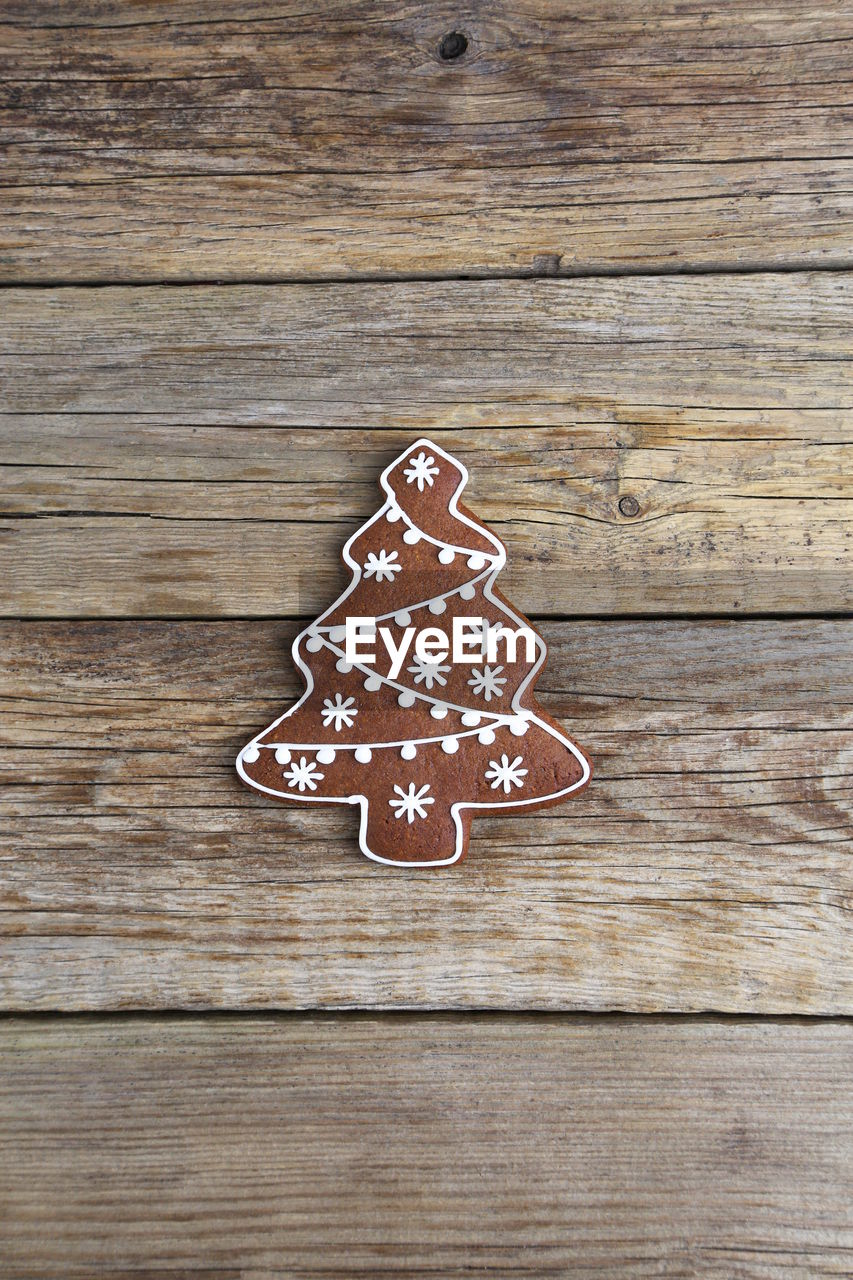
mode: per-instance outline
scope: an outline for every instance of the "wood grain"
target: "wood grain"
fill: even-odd
[[[0,422],[0,609],[6,616],[227,616],[317,614],[342,584],[339,551],[345,539],[378,506],[378,471],[418,433],[427,431],[467,462],[473,474],[466,499],[507,541],[511,558],[501,584],[529,614],[836,612],[853,607],[853,452],[850,439],[849,275],[815,274],[620,280],[388,285],[6,291],[0,371],[6,394]],[[630,520],[618,508],[622,496],[636,496],[641,513]]]
[[[853,227],[850,4],[743,0],[711,10],[690,0],[480,0],[451,7],[373,0],[340,3],[10,0],[0,15],[0,285],[193,282],[193,288],[3,288],[0,322],[0,616],[0,636],[0,1009],[32,1015],[0,1018],[0,1280],[246,1280],[461,1276],[775,1280],[853,1275],[853,1022],[586,1015],[586,1010],[853,1015],[853,620],[628,620],[627,615],[843,614],[853,608],[850,310]],[[287,650],[297,623],[245,620],[314,615],[340,588],[339,546],[377,505],[376,475],[397,451],[425,431],[470,465],[469,501],[510,545],[503,588],[542,623],[552,650],[541,694],[595,758],[596,779],[578,801],[537,815],[480,820],[463,867],[399,873],[359,857],[348,810],[281,809],[238,786],[235,750],[298,692]],[[40,1017],[45,1010],[207,1010],[207,1016]],[[442,62],[438,41],[458,28],[470,43],[459,62]],[[290,1009],[288,1016],[220,1016],[224,1010]]]
[[[8,726],[0,766],[4,786],[0,998],[5,1009],[228,1007],[514,1008],[853,1013],[851,766],[853,762],[853,622],[547,623],[550,656],[540,684],[543,700],[590,752],[597,772],[587,793],[563,806],[516,818],[489,816],[477,821],[468,862],[443,871],[381,868],[359,855],[350,810],[281,807],[241,788],[232,765],[238,748],[298,693],[288,653],[294,625],[236,623],[6,623],[0,630],[0,694]]]
[[[5,1209],[0,1275],[21,1280],[54,1277],[282,1277],[459,1277],[473,1273],[551,1279],[558,1276],[789,1280],[849,1276],[853,1262],[853,1030],[850,1024],[765,1021],[444,1017],[435,1018],[51,1019],[0,1023],[0,1193]]]
[[[174,0],[107,7],[95,0],[9,0],[0,25],[0,128],[4,145],[0,274],[5,281],[263,279],[520,274],[853,264],[853,210],[849,91],[853,12],[847,4],[756,0],[714,8],[668,0],[582,0],[569,6],[545,0],[482,0],[450,6],[380,0],[302,6],[274,0],[239,5]],[[442,61],[437,52],[443,34],[457,27],[467,34],[469,49],[457,62]]]

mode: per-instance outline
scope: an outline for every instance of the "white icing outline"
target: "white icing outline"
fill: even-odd
[[[269,749],[288,744],[260,743],[261,739],[300,708],[314,690],[313,674],[299,653],[299,645],[304,638],[317,632],[317,626],[350,596],[361,580],[361,567],[350,554],[351,545],[393,506],[400,510],[406,523],[415,528],[398,503],[387,477],[412,450],[425,447],[440,455],[461,473],[461,479],[448,504],[449,513],[490,542],[497,549],[494,556],[444,543],[422,533],[430,541],[468,555],[485,555],[492,560],[492,567],[479,575],[488,579],[482,593],[496,608],[520,625],[528,625],[508,604],[496,599],[492,592],[494,580],[506,563],[506,550],[490,530],[477,524],[458,509],[457,502],[469,479],[467,467],[423,436],[400,454],[381,474],[380,483],[387,496],[385,504],[348,539],[342,551],[343,560],[353,572],[353,579],[336,601],[296,637],[292,646],[292,659],[306,679],[306,690],[297,702],[250,741],[237,756],[236,767],[242,780],[255,790],[280,798],[293,799],[293,793],[274,790],[251,779],[244,770],[242,759],[244,751]],[[514,695],[511,704],[514,712],[562,743],[581,766],[582,774],[578,781],[556,792],[521,799],[490,802],[456,802],[450,809],[457,835],[454,854],[447,859],[418,861],[385,858],[373,852],[367,844],[369,798],[359,793],[344,797],[299,795],[300,803],[358,804],[360,808],[359,845],[364,856],[380,864],[414,868],[452,865],[460,860],[464,847],[464,829],[459,815],[465,810],[490,810],[538,805],[564,797],[581,788],[591,777],[590,763],[570,739],[519,703],[521,698],[543,665],[548,651],[543,639],[536,634],[538,658]],[[476,730],[452,735],[459,738],[480,732]],[[434,742],[450,735],[444,734],[427,742]],[[298,744],[300,749],[313,750],[305,744]],[[386,617],[404,611],[398,608]],[[392,746],[416,740],[406,739]]]

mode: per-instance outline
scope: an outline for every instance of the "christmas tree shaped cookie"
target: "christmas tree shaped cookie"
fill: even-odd
[[[534,808],[558,802],[582,788],[591,776],[588,759],[534,699],[533,688],[546,657],[545,642],[493,586],[507,558],[503,543],[457,501],[469,477],[464,465],[424,438],[407,450],[381,474],[385,505],[346,542],[342,555],[353,576],[350,586],[328,610],[297,636],[291,652],[307,686],[300,700],[241,750],[236,768],[247,785],[288,803],[342,803],[360,807],[360,848],[371,860],[400,865],[448,865],[465,857],[472,818],[481,810]]]

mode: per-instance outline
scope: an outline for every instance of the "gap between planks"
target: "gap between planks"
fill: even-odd
[[[304,276],[296,275],[259,274],[245,277],[203,277],[175,275],[158,279],[145,276],[134,277],[40,278],[36,280],[12,277],[0,279],[0,297],[4,290],[19,289],[41,290],[73,288],[87,289],[124,288],[173,288],[216,287],[225,289],[250,286],[275,287],[322,285],[342,288],[367,284],[403,285],[425,283],[462,284],[473,281],[531,281],[557,279],[572,281],[621,278],[687,278],[719,275],[734,276],[841,273],[853,271],[853,254],[815,262],[807,258],[780,262],[759,259],[733,264],[657,264],[653,267],[633,267],[621,264],[611,267],[578,268],[564,271],[530,269],[513,271],[490,268],[481,271],[457,272],[405,272],[397,273],[364,271],[338,275],[319,272]]]

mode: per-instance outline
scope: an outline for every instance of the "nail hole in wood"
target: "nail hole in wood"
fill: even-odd
[[[626,495],[621,498],[618,503],[619,512],[626,518],[631,518],[635,517],[639,514],[640,508],[639,503],[633,495]]]
[[[465,35],[458,31],[453,31],[444,36],[440,43],[438,52],[441,59],[447,61],[456,60],[464,54],[468,46],[468,41]]]

